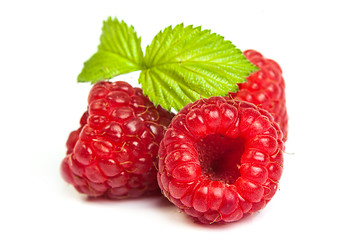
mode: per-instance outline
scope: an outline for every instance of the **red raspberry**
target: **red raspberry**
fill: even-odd
[[[89,115],[87,111],[85,111],[80,120],[80,126],[77,130],[73,131],[69,134],[68,139],[66,143],[67,152],[65,153],[69,154],[72,153],[76,143],[78,141],[79,135],[84,126],[87,122],[87,119]]]
[[[229,94],[234,98],[252,103],[268,111],[273,115],[275,120],[280,126],[284,135],[284,141],[286,140],[287,132],[288,119],[285,96],[285,84],[280,66],[274,61],[266,58],[260,53],[254,50],[245,50],[244,54],[248,60],[258,67],[260,70],[252,74],[247,78],[247,82],[238,84],[239,88],[238,92]]]
[[[70,134],[67,143],[67,155],[62,163],[61,169],[64,179],[75,187],[81,193],[94,197],[104,196],[112,198],[137,197],[145,193],[153,192],[158,189],[156,181],[156,170],[154,166],[160,141],[163,137],[164,131],[174,115],[159,107],[155,107],[148,98],[144,96],[141,89],[131,87],[127,82],[101,82],[94,85],[89,93],[88,102],[88,112],[83,115],[80,128]]]
[[[183,108],[173,119],[160,145],[159,154],[159,171],[157,176],[159,185],[166,197],[179,208],[192,217],[203,223],[226,222],[237,221],[244,216],[262,209],[269,202],[276,192],[282,172],[284,145],[282,141],[283,136],[279,126],[268,112],[249,103],[231,99],[226,97],[212,97],[208,99],[201,99]]]

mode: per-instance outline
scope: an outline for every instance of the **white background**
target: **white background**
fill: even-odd
[[[360,137],[359,97],[360,63],[359,8],[356,1],[247,1],[164,1],[3,1],[0,5],[0,162],[0,239],[122,239],[126,238],[183,239],[322,239],[330,238],[360,239],[359,228],[360,205],[359,200]],[[59,165],[65,154],[65,142],[70,131],[77,128],[79,119],[86,107],[86,100],[90,85],[77,83],[76,79],[84,63],[97,49],[102,23],[108,16],[116,16],[134,26],[145,48],[156,34],[165,27],[183,22],[187,25],[202,26],[224,36],[242,50],[252,48],[277,61],[283,69],[286,85],[289,118],[289,139],[286,144],[285,165],[283,176],[280,182],[280,190],[266,208],[243,221],[222,225],[204,226],[197,224],[162,197],[144,198],[133,200],[111,201],[88,201],[60,178]],[[137,73],[122,78],[137,86]]]

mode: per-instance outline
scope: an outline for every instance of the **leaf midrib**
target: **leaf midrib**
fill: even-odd
[[[139,68],[139,70],[144,70],[147,68],[143,65],[139,65],[136,61],[133,60],[135,59],[131,59],[127,57],[111,51],[106,50],[102,50],[102,49],[97,52],[102,52],[109,53],[116,56],[117,57],[121,58],[126,60],[134,66]]]

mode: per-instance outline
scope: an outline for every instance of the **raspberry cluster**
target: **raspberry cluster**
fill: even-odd
[[[98,82],[92,88],[88,97],[88,108],[81,118],[79,128],[70,134],[66,143],[67,151],[61,166],[61,172],[64,179],[75,187],[77,191],[92,197],[125,198],[150,194],[161,190],[164,196],[185,213],[202,223],[216,223],[237,221],[245,216],[264,208],[276,193],[283,168],[284,141],[286,140],[288,119],[285,101],[285,86],[281,68],[275,61],[265,58],[258,51],[248,50],[243,54],[261,70],[250,75],[245,83],[238,84],[239,92],[229,93],[229,97],[214,96],[207,99],[203,98],[185,106],[175,115],[155,105],[142,93],[141,88],[134,88],[125,82]]]

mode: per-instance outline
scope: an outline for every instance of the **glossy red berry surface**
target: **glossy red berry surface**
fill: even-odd
[[[247,82],[238,84],[239,88],[238,92],[230,94],[233,98],[249,102],[268,111],[268,112],[272,114],[275,120],[280,126],[284,135],[284,141],[286,140],[288,125],[288,118],[286,106],[285,89],[285,84],[280,66],[273,60],[266,58],[260,53],[254,50],[245,50],[244,54],[248,60],[258,67],[260,70],[252,74],[247,78]]]
[[[61,165],[62,176],[81,193],[94,197],[104,196],[111,198],[137,197],[157,190],[155,162],[160,142],[166,128],[174,115],[159,107],[155,107],[143,94],[141,88],[134,88],[127,83],[119,81],[120,82],[101,82],[94,85],[91,90],[88,97],[88,111],[82,117],[79,129],[70,133],[67,143],[67,154]]]
[[[212,97],[208,99],[201,99],[184,107],[174,118],[161,142],[159,151],[158,176],[158,182],[163,193],[169,200],[186,213],[202,223],[229,222],[237,221],[244,216],[262,209],[271,199],[277,190],[279,181],[282,174],[284,144],[282,140],[283,136],[279,126],[268,112],[249,103],[224,97]]]
[[[79,135],[83,128],[87,122],[87,119],[89,115],[87,111],[85,111],[80,120],[80,127],[76,130],[71,132],[68,137],[66,144],[67,151],[66,154],[68,154],[72,153],[76,143],[78,141]]]

